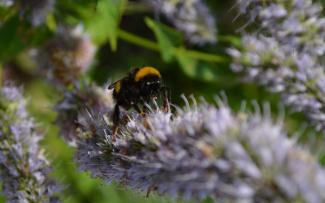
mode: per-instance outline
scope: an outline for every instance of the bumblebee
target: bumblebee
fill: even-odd
[[[113,97],[116,103],[113,114],[113,125],[114,123],[113,132],[113,136],[115,136],[118,130],[118,126],[121,120],[120,115],[120,106],[127,110],[133,108],[139,113],[144,116],[145,114],[145,103],[149,103],[153,99],[155,99],[161,96],[164,98],[164,107],[167,108],[168,102],[167,92],[162,80],[160,72],[156,69],[152,67],[143,67],[141,68],[136,68],[130,71],[128,75],[121,79],[111,84],[107,89],[113,89]]]

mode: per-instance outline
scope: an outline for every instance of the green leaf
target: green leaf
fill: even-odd
[[[97,6],[95,14],[89,18],[86,22],[86,26],[88,31],[92,37],[95,44],[100,45],[104,43],[109,40],[112,50],[115,51],[117,47],[117,41],[119,24],[123,13],[125,9],[126,0],[99,0]]]
[[[5,60],[16,54],[24,48],[24,45],[22,41],[17,35],[19,23],[19,18],[16,16],[9,19],[3,24],[1,25],[0,30],[0,45],[1,43],[0,50],[0,61]]]
[[[47,28],[43,26],[40,26],[36,28],[31,28],[28,23],[20,19],[18,15],[15,15],[3,23],[0,27],[0,61],[5,61],[10,59],[14,57],[19,53],[28,47],[40,44],[47,37],[49,33]]]
[[[91,19],[94,17],[96,9],[97,4],[98,0],[56,0],[56,4],[55,15],[59,20],[60,22],[64,22],[70,24],[76,24],[80,23],[80,20],[87,22],[91,22]]]
[[[201,202],[204,203],[213,203],[216,201],[211,197],[207,197]]]
[[[158,42],[160,50],[162,57],[165,62],[169,62],[173,59],[174,55],[174,47],[178,47],[178,46],[182,45],[183,41],[181,33],[167,26],[160,23],[158,23],[149,18],[146,18],[145,21],[147,25],[154,33]]]
[[[194,59],[187,56],[185,50],[180,48],[176,53],[176,57],[178,62],[184,73],[191,77],[195,77],[196,68],[198,61]]]
[[[217,72],[215,69],[215,67],[208,63],[202,62],[194,59],[188,56],[186,50],[182,48],[180,48],[174,53],[176,53],[176,57],[179,64],[185,74],[192,78],[201,80],[206,81],[215,81],[217,78]]]
[[[181,47],[183,43],[183,39],[181,33],[165,25],[156,22],[149,18],[146,18],[145,21],[147,25],[154,33],[158,42],[159,47],[160,51],[162,57],[165,62],[171,62],[175,58],[178,62],[181,68],[185,74],[192,78],[207,81],[212,81],[216,80],[216,72],[213,66],[193,58],[190,54],[186,49]],[[193,55],[193,51],[191,54]]]
[[[222,42],[230,43],[232,45],[239,48],[243,46],[242,45],[241,38],[237,36],[229,35],[226,35],[222,36],[218,36],[218,40]]]
[[[55,32],[57,28],[57,24],[54,16],[53,13],[51,13],[47,15],[46,20],[46,24],[49,29],[50,30],[54,33]]]

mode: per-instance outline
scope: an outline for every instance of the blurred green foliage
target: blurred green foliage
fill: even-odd
[[[37,68],[30,64],[26,56],[30,49],[41,46],[54,35],[59,25],[67,25],[74,26],[82,23],[98,49],[92,68],[84,75],[84,79],[102,84],[118,79],[126,74],[131,68],[148,65],[157,67],[161,71],[166,84],[171,90],[173,102],[182,105],[180,94],[188,95],[192,94],[197,98],[201,96],[212,103],[215,95],[222,91],[226,92],[230,105],[235,109],[239,109],[243,100],[269,101],[273,109],[278,109],[279,101],[279,96],[272,94],[253,84],[242,84],[238,78],[229,69],[229,60],[225,52],[226,47],[233,46],[239,46],[239,39],[235,32],[246,19],[233,20],[236,11],[231,8],[235,1],[220,1],[210,0],[206,1],[217,21],[218,33],[216,45],[195,46],[187,43],[180,32],[174,29],[169,22],[163,18],[157,19],[156,13],[140,1],[112,0],[57,0],[52,11],[47,16],[44,24],[36,27],[32,26],[21,13],[18,6],[8,7],[0,6],[0,75],[2,81],[10,79],[23,86],[30,101],[30,110],[45,131],[46,137],[42,143],[47,151],[48,156],[54,163],[53,175],[67,187],[61,196],[64,202],[112,202],[116,203],[129,202],[136,203],[173,202],[178,201],[155,195],[145,198],[145,194],[123,188],[116,184],[107,185],[101,181],[90,178],[88,174],[79,172],[73,160],[73,149],[65,144],[58,134],[58,130],[54,123],[57,114],[53,111],[56,102],[63,96],[54,87],[38,74]],[[298,128],[303,117],[299,114],[293,114],[287,122],[289,131],[294,131]],[[205,202],[212,202],[208,198]],[[5,202],[2,197],[0,202]]]
[[[97,2],[96,11],[92,17],[87,19],[86,23],[87,29],[92,36],[94,43],[99,44],[103,44],[109,40],[112,49],[114,52],[117,48],[117,44],[118,30],[121,17],[123,12],[125,8],[126,1],[124,0],[110,1],[112,0],[100,0]]]

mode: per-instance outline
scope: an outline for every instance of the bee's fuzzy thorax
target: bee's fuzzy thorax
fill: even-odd
[[[116,84],[114,86],[114,92],[119,93],[121,89],[121,81],[120,81],[116,82]]]
[[[160,72],[156,69],[152,67],[146,66],[148,67],[144,67],[140,69],[135,73],[134,80],[137,82],[141,80],[143,78],[149,75],[154,75],[159,77],[160,79],[161,75]]]

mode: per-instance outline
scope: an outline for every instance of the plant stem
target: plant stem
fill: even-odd
[[[149,5],[142,2],[131,2],[129,0],[125,9],[125,13],[126,15],[130,15],[139,13],[150,12],[151,10],[150,6]]]
[[[119,29],[118,32],[118,36],[119,38],[131,43],[134,44],[138,45],[151,50],[156,51],[160,51],[158,44],[154,42],[138,36],[132,33]]]
[[[222,63],[227,61],[227,59],[223,56],[216,55],[212,54],[209,54],[193,50],[185,50],[184,53],[188,56],[192,58],[200,60],[209,62]],[[180,50],[177,48],[173,49],[176,50],[173,52]]]
[[[123,40],[142,47],[155,51],[160,52],[160,49],[158,43],[152,41],[134,34],[126,31],[124,30],[119,29],[118,32],[118,37]],[[211,54],[201,52],[193,50],[184,50],[184,54],[194,59],[196,59],[209,62],[222,63],[227,62],[227,58],[228,57]],[[175,47],[173,50],[174,53],[178,52],[182,49],[184,48],[179,48]]]

